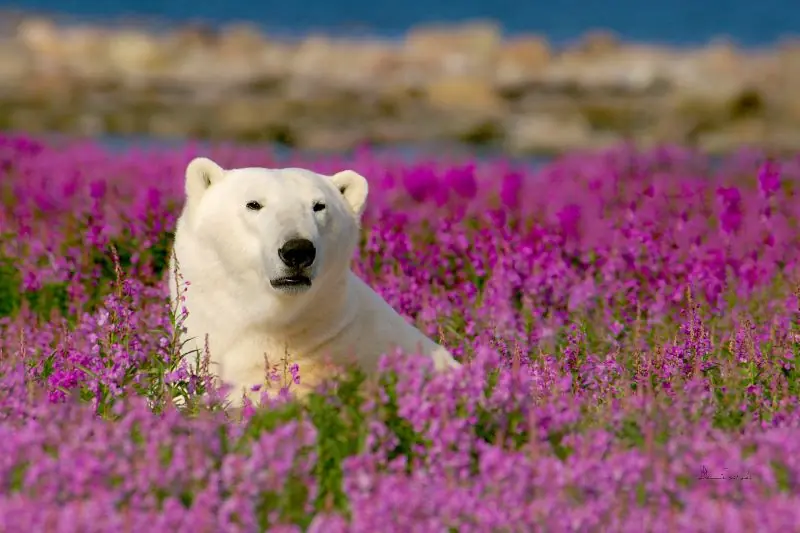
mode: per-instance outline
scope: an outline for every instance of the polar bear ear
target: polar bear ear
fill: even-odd
[[[200,199],[208,188],[221,180],[224,176],[225,172],[223,168],[210,159],[203,157],[197,157],[190,162],[186,169],[186,179],[185,188],[188,202],[194,202]]]
[[[362,215],[366,206],[366,201],[368,194],[368,185],[367,181],[364,177],[352,170],[346,170],[333,175],[331,178],[334,184],[350,206],[358,218]]]

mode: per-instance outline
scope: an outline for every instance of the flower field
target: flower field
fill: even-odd
[[[192,148],[114,153],[90,142],[52,143],[0,135],[0,531],[5,532],[432,532],[620,531],[800,532],[800,285],[800,159],[771,160],[744,151],[717,162],[679,147],[640,152],[624,146],[602,154],[566,156],[537,169],[501,161],[411,160],[363,151],[345,159],[281,159],[262,149],[220,146],[202,154]],[[224,166],[303,166],[329,174],[349,167],[369,178],[371,190],[355,272],[426,333],[444,343],[465,366],[455,373],[434,374],[424,362],[387,355],[379,386],[367,386],[358,372],[348,372],[301,403],[291,400],[290,360],[264,377],[274,397],[234,415],[221,407],[202,358],[184,356],[176,339],[184,311],[170,308],[167,283],[171,233],[182,204],[184,167],[194,155],[210,156]]]

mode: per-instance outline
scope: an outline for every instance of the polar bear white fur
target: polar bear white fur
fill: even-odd
[[[170,274],[172,308],[187,309],[182,338],[184,349],[204,351],[207,346],[213,374],[232,387],[228,398],[233,406],[241,405],[243,394],[256,399],[253,386],[264,385],[267,360],[271,366],[284,359],[299,365],[300,385],[292,387],[296,394],[303,394],[330,375],[331,370],[352,363],[374,376],[379,356],[397,351],[428,356],[437,370],[460,366],[447,350],[432,341],[405,320],[351,270],[350,263],[359,241],[360,223],[369,190],[366,178],[348,169],[329,177],[300,168],[273,169],[247,168],[225,170],[212,160],[200,157],[188,163],[185,180],[186,201],[176,227]],[[183,290],[175,279],[176,257],[179,277],[189,284]]]

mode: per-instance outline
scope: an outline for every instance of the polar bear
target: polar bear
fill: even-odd
[[[240,406],[244,395],[255,399],[254,385],[264,385],[267,361],[272,365],[285,358],[299,366],[300,384],[292,387],[297,395],[304,395],[336,369],[352,363],[374,376],[380,355],[397,351],[429,357],[437,370],[460,367],[451,354],[401,317],[377,293],[351,271],[350,263],[359,241],[361,220],[368,194],[368,180],[350,169],[328,176],[298,168],[271,169],[255,168],[224,169],[209,158],[197,157],[187,165],[185,177],[185,203],[176,225],[170,272],[170,294],[173,308],[187,309],[182,339],[184,350],[208,350],[212,373],[231,387],[228,398],[233,406]]]

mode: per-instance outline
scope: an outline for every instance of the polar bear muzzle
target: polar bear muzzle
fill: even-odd
[[[290,292],[299,292],[311,287],[311,281],[309,277],[303,274],[297,274],[295,275],[287,276],[271,280],[270,283],[273,288],[283,291]]]
[[[314,245],[310,240],[302,238],[293,238],[284,243],[278,250],[278,255],[285,265],[291,269],[298,270],[306,269],[312,265],[316,256],[316,249]]]
[[[284,243],[278,250],[278,256],[290,272],[289,275],[270,280],[270,283],[273,288],[286,292],[294,293],[302,291],[310,287],[312,283],[310,278],[306,273],[309,268],[313,264],[316,257],[316,249],[314,245],[310,240],[303,238],[292,238]]]

